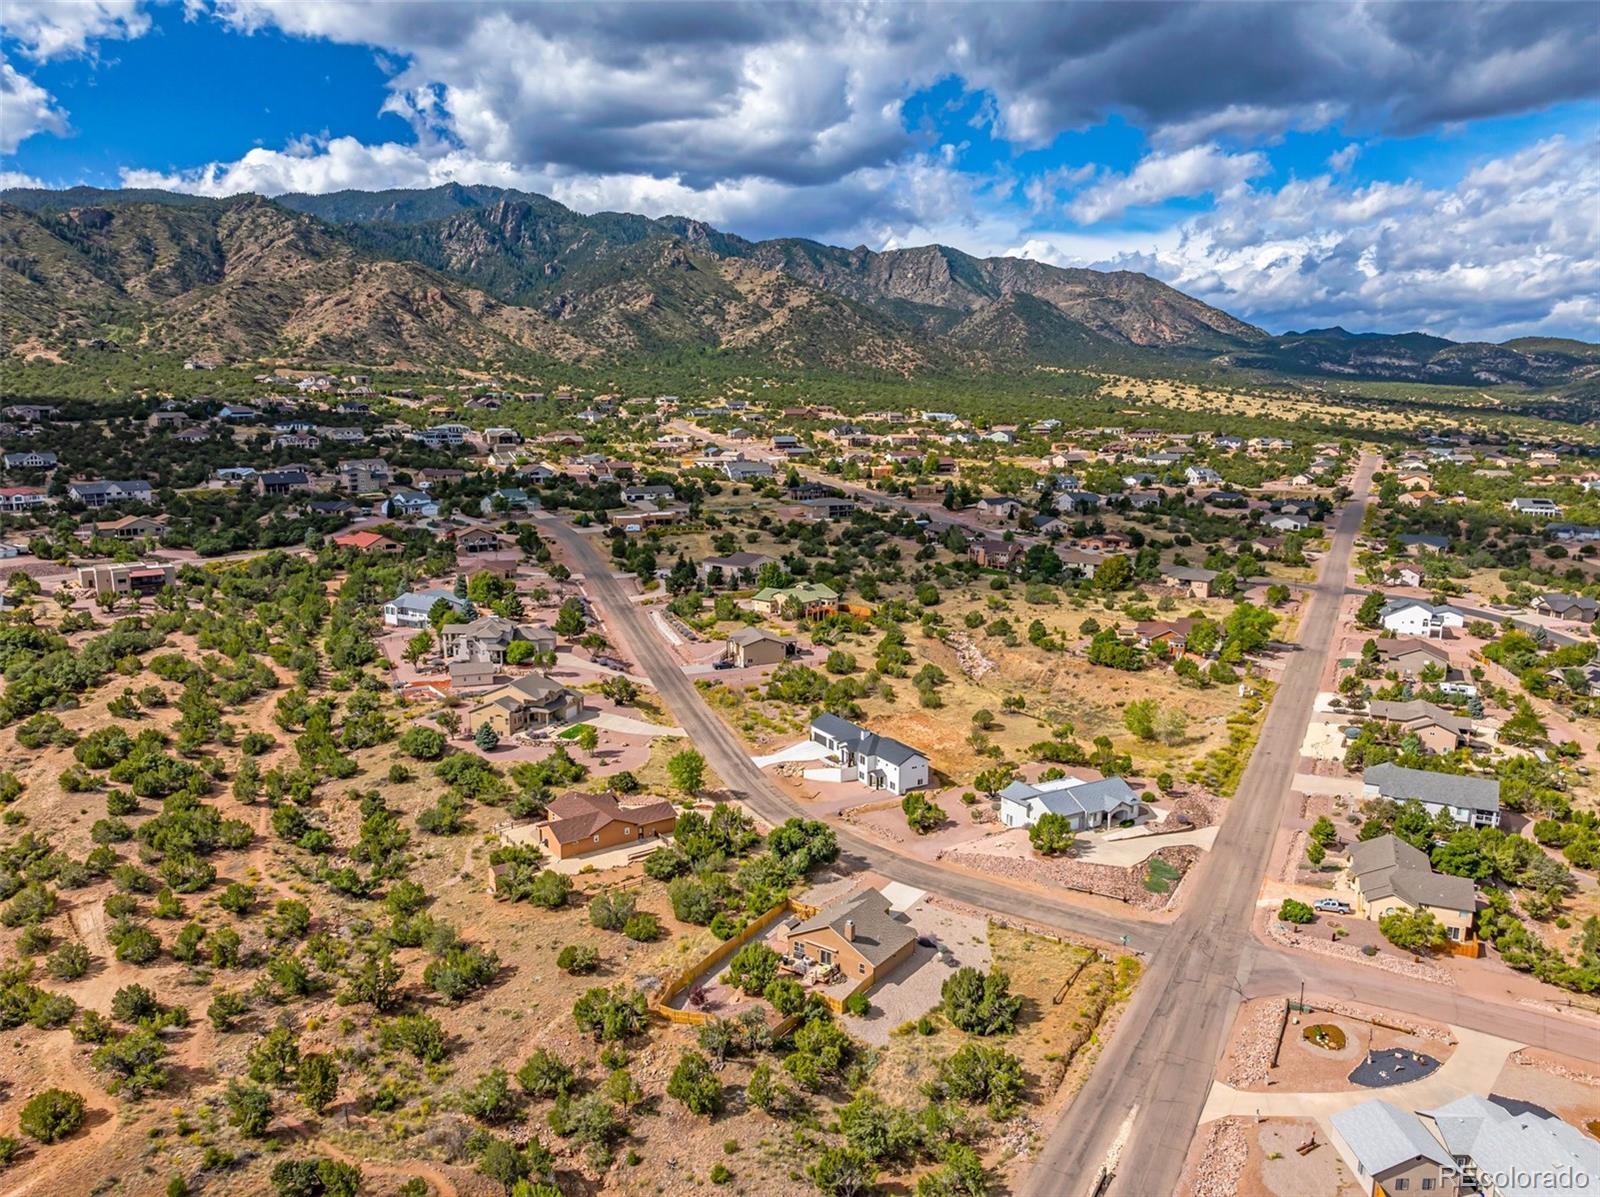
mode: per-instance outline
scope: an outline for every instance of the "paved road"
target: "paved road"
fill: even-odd
[[[1027,1197],[1056,1197],[1092,1191],[1124,1117],[1134,1117],[1110,1193],[1139,1197],[1173,1193],[1247,975],[1252,917],[1274,835],[1285,814],[1303,737],[1338,622],[1339,606],[1376,459],[1364,457],[1352,488],[1356,497],[1342,509],[1305,617],[1297,650],[1287,665],[1258,741],[1215,843],[1188,880],[1186,902],[1163,951],[1154,956],[1121,1023],[1086,1084],[1050,1136],[1021,1190]]]
[[[736,797],[762,819],[777,825],[792,816],[811,817],[805,807],[778,788],[754,765],[747,749],[707,704],[651,626],[647,612],[634,603],[591,542],[592,537],[556,520],[540,522],[541,532],[559,540],[568,553],[570,567],[583,576],[585,588],[612,627],[621,631],[635,657],[639,671],[650,677],[678,723]],[[1140,921],[1060,901],[1000,880],[975,876],[896,853],[891,847],[836,827],[842,852],[857,864],[914,887],[928,890],[986,910],[1013,913],[1058,929],[1113,944],[1127,934],[1130,947],[1147,954],[1155,951],[1167,936],[1168,926]]]
[[[1363,1004],[1517,1040],[1521,1044],[1600,1062],[1600,1016],[1577,1011],[1563,1014],[1522,1005],[1487,1000],[1452,987],[1432,985],[1373,968],[1343,964],[1331,958],[1271,949],[1260,942],[1253,944],[1245,997],[1295,995],[1303,982],[1308,1000],[1315,998],[1359,1001]],[[1551,990],[1552,1005],[1559,1003],[1559,995]]]

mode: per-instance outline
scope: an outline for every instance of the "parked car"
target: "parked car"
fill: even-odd
[[[1321,912],[1339,914],[1350,914],[1352,910],[1351,906],[1342,900],[1331,898],[1317,899],[1312,905],[1314,910]]]
[[[717,670],[723,670],[735,668],[735,662],[729,658],[720,658],[713,663],[713,668]]]

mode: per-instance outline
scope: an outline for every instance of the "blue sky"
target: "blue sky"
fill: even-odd
[[[215,195],[483,182],[542,192],[578,208],[691,214],[747,236],[799,235],[883,249],[939,241],[975,253],[1147,272],[1272,330],[1320,325],[1494,339],[1534,333],[1599,339],[1598,25],[1582,4],[1451,5],[1445,21],[1436,5],[1213,4],[938,5],[589,4],[229,0],[7,0],[0,43],[0,179],[10,185],[158,186]]]

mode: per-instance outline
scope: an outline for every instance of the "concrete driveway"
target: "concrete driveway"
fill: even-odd
[[[753,758],[753,762],[757,768],[764,769],[773,765],[790,762],[804,762],[828,760],[830,755],[827,749],[811,740],[806,739],[770,754]]]
[[[919,901],[906,912],[906,919],[921,937],[933,939],[938,947],[915,946],[910,956],[867,992],[872,1005],[866,1017],[842,1016],[842,1021],[851,1033],[876,1046],[886,1045],[895,1029],[940,1005],[942,984],[961,967],[970,966],[987,971],[992,961],[986,919],[960,914],[934,902]]]

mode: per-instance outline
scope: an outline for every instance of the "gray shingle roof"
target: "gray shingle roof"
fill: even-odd
[[[1457,1168],[1447,1151],[1413,1114],[1382,1100],[1375,1099],[1332,1114],[1330,1119],[1335,1129],[1357,1158],[1368,1177],[1378,1177],[1397,1166],[1418,1158],[1428,1159],[1453,1173]]]
[[[1474,911],[1476,904],[1476,888],[1469,879],[1433,872],[1427,856],[1411,845],[1390,834],[1353,844],[1350,851],[1351,870],[1359,881],[1362,894],[1368,902],[1396,895],[1414,908],[1426,906],[1465,912]]]
[[[853,920],[855,925],[852,945],[870,963],[877,965],[892,957],[917,936],[912,927],[896,918],[890,910],[888,899],[876,888],[868,888],[833,903],[789,931],[790,939],[825,928],[833,930],[843,937],[845,933],[845,922]]]
[[[880,735],[825,711],[812,721],[811,727],[833,740],[849,748],[858,755],[877,759],[901,766],[913,759],[924,758],[924,754],[893,738]]]
[[[1496,779],[1478,778],[1407,768],[1387,762],[1366,768],[1363,777],[1364,784],[1377,787],[1382,797],[1401,802],[1414,799],[1426,805],[1451,806],[1486,812],[1497,812],[1500,808],[1500,782]]]
[[[1120,805],[1138,805],[1138,796],[1121,777],[1110,777],[1062,787],[1048,782],[1046,786],[1036,786],[1020,781],[1013,781],[999,793],[1000,799],[1027,803],[1037,798],[1049,812],[1070,815],[1094,815],[1105,814]]]

